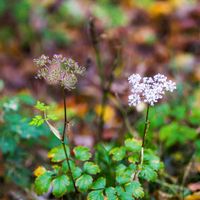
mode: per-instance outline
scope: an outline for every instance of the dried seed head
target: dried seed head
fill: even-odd
[[[33,60],[37,67],[39,68],[37,73],[37,77],[40,78],[44,78],[47,82],[48,84],[53,85],[60,85],[66,89],[70,90],[75,88],[75,86],[78,80],[76,75],[81,75],[85,72],[85,68],[84,67],[80,67],[77,62],[70,58],[66,58],[61,55],[57,55],[55,54],[50,60],[48,56],[43,55],[39,58]]]
[[[130,106],[136,106],[140,103],[143,102],[147,103],[152,106],[155,104],[153,103],[157,103],[159,99],[162,99],[164,94],[165,94],[165,91],[168,91],[173,92],[176,88],[176,83],[170,80],[167,80],[167,77],[161,74],[158,74],[153,77],[147,77],[141,78],[139,74],[132,74],[128,79],[129,82],[131,86],[131,93],[128,98],[129,107]]]

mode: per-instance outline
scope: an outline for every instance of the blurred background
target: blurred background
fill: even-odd
[[[72,58],[87,69],[85,75],[79,79],[77,88],[67,94],[67,113],[71,123],[70,138],[75,145],[86,145],[92,147],[96,144],[97,133],[99,129],[98,120],[103,111],[101,132],[103,141],[114,143],[123,143],[124,138],[128,135],[139,137],[143,129],[144,122],[145,104],[132,109],[127,106],[127,98],[129,93],[127,77],[133,73],[138,73],[142,76],[150,76],[159,72],[177,82],[177,91],[172,95],[167,97],[159,104],[151,109],[150,118],[150,126],[147,145],[157,151],[165,165],[165,170],[157,182],[148,185],[149,199],[180,199],[179,192],[182,187],[186,200],[200,199],[200,90],[199,86],[200,76],[200,0],[194,0],[65,0],[0,0],[0,140],[0,199],[6,200],[11,199],[17,200],[34,199],[54,199],[50,197],[37,197],[33,191],[34,169],[42,164],[48,168],[50,164],[47,155],[48,150],[60,142],[49,132],[47,127],[43,125],[37,128],[28,125],[35,112],[34,106],[37,99],[44,102],[51,104],[51,108],[61,121],[56,123],[60,128],[62,124],[63,114],[62,93],[58,87],[48,86],[44,81],[35,79],[36,69],[32,60],[44,54],[49,56],[60,54]],[[107,88],[102,88],[101,81],[98,71],[98,57],[94,48],[98,48],[101,62],[103,67],[103,74]],[[106,92],[106,103],[102,104],[102,96]]]

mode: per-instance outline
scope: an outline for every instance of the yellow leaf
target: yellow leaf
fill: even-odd
[[[199,200],[200,198],[200,192],[195,192],[197,193],[193,193],[193,194],[186,197],[185,200]]]
[[[104,114],[103,119],[105,122],[109,122],[112,121],[115,115],[115,113],[114,109],[110,106],[109,107],[108,105],[104,107]],[[100,116],[102,111],[102,107],[101,105],[97,105],[95,109],[96,112],[98,116]]]
[[[150,6],[149,11],[150,15],[154,17],[156,17],[162,15],[167,15],[171,13],[173,8],[171,4],[169,2],[165,2],[160,1],[156,2]]]
[[[34,175],[37,177],[41,175],[45,172],[46,172],[46,169],[42,166],[37,167],[34,171]]]

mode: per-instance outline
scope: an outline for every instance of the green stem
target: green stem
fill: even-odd
[[[67,113],[66,98],[66,92],[64,88],[63,90],[63,95],[64,111],[64,124],[62,136],[62,140],[61,141],[65,155],[68,167],[70,174],[73,184],[75,191],[78,192],[78,191],[75,184],[75,180],[74,180],[70,164],[69,159],[69,157],[66,149],[65,142],[65,138],[67,126]]]
[[[146,136],[148,131],[149,125],[149,111],[150,107],[148,103],[147,108],[145,120],[145,125],[143,133],[142,141],[142,145],[140,153],[139,164],[137,165],[137,169],[136,173],[131,177],[135,180],[138,179],[139,173],[140,173],[142,168],[144,155],[144,151]]]

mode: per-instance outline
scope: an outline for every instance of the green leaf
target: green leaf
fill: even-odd
[[[106,197],[107,195],[107,200],[117,200],[118,198],[117,197],[115,188],[111,187],[109,187],[105,189]]]
[[[38,100],[35,106],[35,108],[41,111],[45,111],[49,109],[49,106],[48,106],[43,103],[39,101]]]
[[[68,188],[67,188],[70,184],[70,180],[68,176],[66,175],[62,175],[53,180],[53,190],[52,192],[54,196],[58,198],[62,196],[66,193]]]
[[[88,200],[104,200],[103,190],[99,190],[97,191],[93,191],[88,194],[87,199]]]
[[[32,117],[31,123],[30,121],[29,125],[34,126],[41,126],[44,122],[45,121],[41,115],[36,115],[33,119]]]
[[[19,140],[20,139],[16,137],[15,134],[11,133],[13,132],[9,132],[7,131],[3,130],[1,131],[0,142],[0,149],[3,153],[3,154],[16,152],[15,151],[17,147],[17,144]]]
[[[84,174],[83,175],[79,177],[76,181],[76,185],[81,192],[85,192],[91,187],[93,180],[93,179],[90,175]]]
[[[120,161],[124,158],[126,154],[126,150],[125,147],[117,147],[113,149],[110,151],[111,156],[112,154],[112,159],[116,161]]]
[[[135,197],[137,198],[141,198],[144,197],[144,192],[143,188],[142,188],[140,183],[138,182],[140,181],[133,181],[133,182],[126,184],[125,187],[126,192],[130,193],[131,194]]]
[[[72,174],[74,179],[76,179],[81,176],[82,172],[81,168],[77,167],[76,167],[72,169]]]
[[[35,190],[38,195],[41,195],[47,192],[48,192],[50,185],[52,177],[51,178],[52,173],[48,171],[45,172],[45,173],[40,176],[37,177],[35,181]]]
[[[177,143],[184,144],[189,141],[194,140],[197,136],[197,132],[195,129],[185,125],[177,123],[178,122],[173,122],[168,125],[163,126],[160,131],[160,137],[161,141],[163,141],[166,146],[166,147],[170,147],[176,144]]]
[[[140,177],[148,181],[155,181],[157,177],[157,175],[156,171],[154,171],[151,167],[147,165],[143,165],[143,167],[139,175]]]
[[[100,169],[98,165],[92,162],[88,162],[84,163],[84,164],[83,168],[85,172],[89,174],[94,175],[100,172]]]
[[[147,150],[145,150],[144,155],[144,163],[145,163],[150,166],[153,170],[157,171],[162,167],[162,163],[160,162],[160,158],[153,154],[155,153],[149,149]]]
[[[117,193],[120,198],[118,199],[123,200],[134,200],[134,198],[133,198],[131,193],[129,192],[125,192],[123,188],[124,187],[118,186],[115,188]]]
[[[54,121],[58,120],[58,117],[56,115],[52,114],[47,114],[47,120],[51,120]]]
[[[106,184],[106,179],[103,177],[98,178],[94,183],[93,182],[92,189],[101,189],[105,188]]]
[[[62,145],[61,145],[59,146],[58,146],[54,148],[51,150],[50,151],[48,154],[48,157],[52,159],[50,160],[53,162],[58,162],[62,161],[66,159],[65,153]],[[69,158],[69,147],[66,145],[65,144],[67,152]]]
[[[128,138],[130,139],[126,139],[125,142],[125,146],[128,151],[135,152],[139,152],[141,150],[142,142],[133,138]]]
[[[91,156],[90,149],[88,147],[82,146],[77,146],[79,147],[75,147],[73,151],[74,151],[74,152],[76,159],[83,161],[89,160],[90,159],[92,155]]]
[[[61,168],[63,173],[67,173],[69,170],[67,161],[66,160],[62,162],[62,167]],[[69,160],[69,164],[72,170],[73,172],[75,168],[75,162],[73,160]]]
[[[118,166],[116,170],[116,180],[119,184],[123,185],[122,184],[128,183],[131,179],[132,174],[135,172],[135,167],[132,167],[132,164],[130,167],[126,167],[126,166],[122,164]]]

